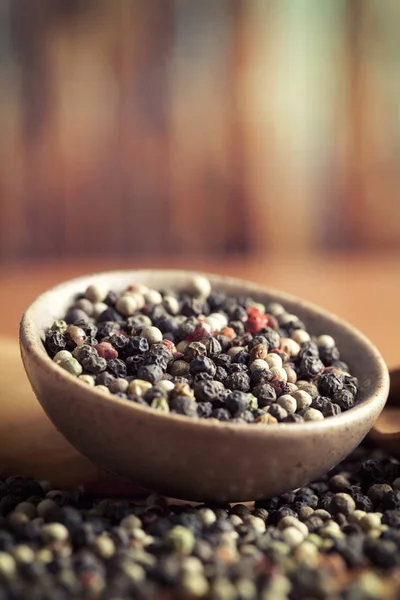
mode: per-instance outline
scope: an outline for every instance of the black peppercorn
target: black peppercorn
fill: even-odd
[[[354,397],[352,393],[346,389],[342,389],[334,394],[332,397],[332,402],[339,406],[343,410],[348,410],[354,406]]]
[[[221,353],[222,349],[221,345],[218,340],[214,337],[209,337],[204,343],[206,349],[207,355],[213,359],[213,360]]]
[[[207,355],[207,350],[206,345],[199,341],[189,342],[184,351],[184,357],[187,362],[190,362],[196,358]]]
[[[145,337],[137,336],[130,336],[126,342],[124,349],[124,354],[127,356],[131,356],[139,354],[145,354],[149,349],[149,343]]]
[[[193,359],[190,363],[190,374],[195,375],[198,373],[204,372],[214,376],[216,372],[216,368],[214,363],[211,359],[206,356],[199,356]]]
[[[136,377],[138,372],[140,368],[144,363],[144,356],[142,355],[134,355],[127,358],[126,361],[127,375],[131,376]]]
[[[98,329],[97,336],[100,341],[101,341],[106,337],[108,337],[117,332],[120,330],[120,324],[113,321],[107,321],[98,324]]]
[[[342,373],[337,373],[327,372],[320,375],[317,382],[318,388],[321,394],[330,398],[336,393],[343,389],[343,383],[344,379]]]
[[[170,407],[172,412],[188,416],[193,417],[197,416],[197,406],[196,402],[192,399],[186,396],[177,396],[172,398],[170,402]]]
[[[124,317],[117,311],[113,307],[109,307],[101,313],[101,314],[98,318],[99,323],[100,322],[105,322],[109,321],[121,323],[124,319]]]
[[[68,309],[68,310],[64,318],[64,319],[67,324],[76,324],[76,323],[81,321],[86,323],[89,321],[89,317],[86,312],[80,309],[71,307],[73,308]]]
[[[299,365],[299,373],[300,377],[305,378],[312,378],[320,374],[324,367],[322,361],[318,358],[311,356],[307,356],[302,358]],[[325,392],[323,392],[325,396]]]
[[[257,337],[261,337],[267,341],[259,342],[268,345],[268,350],[271,351],[279,348],[280,344],[280,340],[279,333],[271,327],[267,327],[262,329],[262,336],[254,336]]]
[[[331,366],[334,361],[338,361],[340,358],[340,353],[337,347],[332,347],[334,348],[320,348],[319,351],[319,356],[325,366]]]
[[[216,370],[215,376],[215,380],[220,382],[224,382],[228,375],[227,371],[222,367],[217,367]]]
[[[316,343],[311,341],[307,342],[305,342],[301,347],[298,355],[298,359],[301,360],[306,357],[311,357],[318,358],[319,356],[319,349]]]
[[[195,383],[194,388],[195,397],[198,402],[209,402],[213,403],[219,399],[221,391],[221,386],[217,382],[210,380],[206,380],[204,381],[200,381]]]
[[[228,376],[228,377],[225,381],[225,386],[232,390],[237,390],[247,392],[250,390],[250,379],[246,372],[235,372]]]
[[[112,359],[107,361],[107,371],[109,371],[114,377],[121,378],[125,378],[127,374],[127,369],[126,365],[121,359],[117,358],[116,359]]]
[[[95,379],[95,384],[98,385],[103,385],[107,387],[109,387],[112,382],[116,378],[109,372],[105,371],[98,374]]]
[[[214,358],[214,362],[217,367],[223,367],[228,373],[231,363],[231,357],[227,354],[221,353],[216,357]]]
[[[269,406],[276,401],[277,396],[274,388],[269,384],[265,383],[257,386],[254,388],[252,393],[257,397],[259,407],[265,407]]]
[[[284,423],[299,423],[304,422],[304,420],[302,416],[300,414],[294,413],[295,414],[290,414],[281,421]]]
[[[84,370],[88,373],[95,375],[97,375],[106,369],[107,365],[107,361],[103,358],[92,354],[83,359],[81,363]]]
[[[200,402],[198,403],[197,404],[197,415],[201,418],[209,418],[211,415],[213,411],[213,404],[210,402]]]
[[[227,409],[223,408],[217,408],[215,409],[214,409],[211,415],[211,417],[215,418],[221,421],[229,421],[231,418],[230,412]]]
[[[227,336],[220,334],[219,334],[215,336],[215,339],[217,339],[221,346],[222,352],[226,353],[225,352],[231,347],[231,341]]]
[[[138,371],[138,378],[149,382],[155,384],[162,379],[163,375],[163,371],[159,366],[155,365],[142,365]]]
[[[279,421],[283,421],[288,415],[287,411],[278,404],[274,403],[273,403],[269,406],[268,411],[268,413]]]
[[[249,406],[248,395],[240,390],[235,390],[227,397],[226,401],[226,405],[232,416],[236,417],[240,416],[247,410]]]
[[[208,373],[204,372],[200,372],[202,373],[197,373],[193,378],[193,382],[196,383],[202,381],[212,381],[213,379],[212,375]]]
[[[51,357],[53,357],[60,351],[66,349],[66,340],[63,334],[58,331],[49,330],[46,334],[45,343],[46,348]]]
[[[246,364],[238,363],[232,363],[230,369],[230,374],[235,373],[240,373],[242,372],[247,373],[249,370],[247,365]]]
[[[96,338],[98,330],[97,326],[95,325],[91,322],[87,322],[86,320],[81,320],[83,321],[78,321],[73,324],[81,328],[85,333],[87,337],[85,341],[86,345],[88,343],[87,339],[88,337],[95,338]]]
[[[112,291],[109,291],[103,302],[109,306],[114,307],[119,297],[120,296],[116,293]]]

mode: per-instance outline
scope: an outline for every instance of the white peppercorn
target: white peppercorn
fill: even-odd
[[[323,415],[319,410],[312,408],[308,408],[304,414],[304,417],[303,415],[305,421],[315,421],[324,420],[324,416]]]
[[[285,309],[284,308],[280,303],[276,302],[270,302],[266,307],[266,312],[274,316],[279,316],[284,314],[285,313]]]
[[[228,320],[226,316],[224,314],[220,313],[212,313],[211,312],[210,317],[217,319],[219,321],[220,325],[219,329],[221,330],[222,329],[228,326]]]
[[[283,530],[289,527],[293,527],[297,529],[302,533],[305,538],[309,533],[307,525],[301,521],[300,521],[295,517],[291,516],[287,516],[279,520],[278,526],[279,530]]]
[[[125,393],[128,389],[129,383],[126,379],[122,378],[114,378],[116,379],[112,380],[109,386],[109,389],[111,393]]]
[[[171,295],[165,295],[163,299],[163,304],[170,314],[175,315],[177,315],[179,311],[179,304],[178,300],[175,296]]]
[[[281,343],[280,347],[282,351],[287,353],[290,357],[296,358],[298,355],[300,351],[300,346],[294,339],[290,338],[281,338]]]
[[[16,574],[16,564],[14,558],[9,554],[5,552],[0,552],[0,575],[7,579],[13,579]]]
[[[257,359],[252,362],[249,365],[250,372],[261,369],[264,370],[268,370],[269,368],[269,364],[265,360],[259,359]]]
[[[92,387],[95,385],[95,378],[92,376],[87,374],[83,374],[78,377],[79,381],[80,381]]]
[[[24,544],[20,544],[15,546],[12,553],[14,558],[17,563],[23,564],[23,563],[27,564],[32,563],[35,559],[35,552],[28,545]]]
[[[115,554],[115,545],[113,541],[107,534],[104,533],[98,536],[97,536],[92,545],[92,549],[93,549],[95,553],[104,558],[109,558]]]
[[[282,368],[274,367],[270,369],[271,374],[279,379],[280,379],[285,382],[287,381],[287,374],[285,370]]]
[[[96,391],[98,391],[102,393],[109,394],[110,392],[109,388],[108,388],[104,385],[96,385],[95,387]]]
[[[294,548],[300,545],[304,540],[305,536],[302,531],[295,527],[291,526],[284,529],[282,533],[282,536],[287,545],[291,548]]]
[[[141,310],[145,305],[145,300],[143,294],[140,293],[135,291],[131,291],[127,292],[123,292],[125,293],[123,295],[127,294],[131,296],[134,300],[135,301],[137,306],[137,310]]]
[[[122,315],[127,317],[133,315],[138,308],[137,303],[135,299],[132,295],[121,295],[117,301],[116,306],[116,310],[122,314]]]
[[[143,295],[146,305],[150,306],[154,306],[158,305],[162,303],[163,299],[161,295],[158,291],[153,289],[150,289],[146,291]]]
[[[103,302],[96,302],[93,306],[93,317],[96,319],[98,319],[103,312],[109,308],[108,305]]]
[[[41,531],[43,538],[45,542],[59,541],[62,542],[67,540],[69,536],[68,530],[63,524],[59,523],[49,523],[42,526]]]
[[[173,382],[168,380],[162,380],[158,382],[157,382],[155,386],[153,386],[157,389],[159,389],[164,392],[167,393],[173,390],[174,388],[175,387]]]
[[[265,362],[268,364],[269,368],[282,368],[283,363],[281,358],[278,354],[274,353],[271,353],[266,355]]]
[[[184,354],[186,348],[189,344],[190,343],[185,340],[183,340],[179,342],[176,347],[177,351],[183,354]]]
[[[149,382],[144,380],[138,379],[134,379],[129,383],[128,388],[128,394],[130,395],[139,396],[143,396],[148,390],[152,388],[152,384]]]
[[[209,526],[213,524],[216,520],[216,517],[215,512],[208,508],[203,508],[199,510],[197,514],[198,514],[199,518],[204,525]]]
[[[163,336],[161,331],[156,327],[152,326],[148,326],[150,327],[144,327],[141,331],[141,336],[147,339],[149,345],[159,343],[163,340]]]
[[[359,523],[361,527],[364,531],[369,531],[375,529],[379,529],[381,525],[381,521],[382,517],[380,514],[376,513],[367,513],[359,522]]]
[[[89,299],[85,298],[81,298],[75,302],[73,306],[78,309],[83,310],[90,318],[93,314],[94,309],[93,304]]]
[[[107,295],[108,291],[106,287],[99,284],[93,284],[88,286],[85,292],[85,297],[93,303],[103,302]]]
[[[193,293],[194,295],[205,298],[210,295],[211,291],[211,285],[209,281],[206,277],[199,275],[200,276],[195,276],[192,280],[189,285],[189,291]]]
[[[233,359],[238,353],[243,351],[243,347],[239,346],[232,346],[227,352],[228,355]]]
[[[334,338],[329,335],[322,335],[317,338],[317,343],[318,347],[321,347],[329,349],[334,348],[336,344]]]
[[[297,403],[297,410],[301,410],[309,408],[311,406],[312,400],[311,396],[306,392],[300,389],[293,392],[293,396],[295,399]]]
[[[289,384],[290,383],[295,384],[297,380],[297,374],[295,370],[290,366],[288,365],[284,365],[283,367],[286,372],[287,376],[287,380]]]
[[[310,341],[310,335],[307,331],[300,329],[298,329],[293,332],[291,338],[301,346],[303,344]]]
[[[297,408],[297,404],[296,400],[293,396],[286,394],[284,394],[277,399],[276,402],[278,404],[287,411],[288,414],[292,414],[296,412]]]

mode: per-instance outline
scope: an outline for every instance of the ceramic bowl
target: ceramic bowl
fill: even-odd
[[[146,489],[177,498],[196,501],[246,501],[274,495],[303,485],[332,468],[356,447],[369,431],[383,409],[389,390],[389,378],[386,366],[379,352],[367,338],[353,327],[334,315],[310,303],[281,292],[246,281],[215,275],[207,275],[213,287],[231,294],[248,295],[261,302],[278,301],[305,323],[308,331],[316,335],[327,333],[335,338],[343,359],[350,364],[351,371],[359,380],[360,388],[357,406],[340,415],[320,421],[262,426],[195,420],[180,415],[159,413],[117,397],[96,391],[57,366],[47,355],[43,343],[44,333],[54,319],[62,317],[74,297],[92,283],[99,282],[114,290],[121,290],[130,284],[142,283],[154,288],[187,289],[196,273],[176,270],[137,270],[108,272],[81,277],[61,284],[38,297],[24,313],[20,327],[20,346],[25,369],[38,400],[53,423],[71,444],[97,465]]]

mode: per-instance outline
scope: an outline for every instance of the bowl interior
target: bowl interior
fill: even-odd
[[[214,289],[219,289],[233,295],[249,295],[256,301],[264,303],[271,301],[281,302],[287,311],[296,315],[304,322],[308,331],[314,335],[330,334],[335,338],[343,360],[349,364],[351,373],[359,379],[360,386],[357,405],[352,411],[356,410],[359,404],[381,391],[382,387],[388,378],[387,368],[379,352],[367,338],[352,326],[333,314],[313,304],[272,288],[265,288],[247,281],[210,274],[206,274]],[[100,283],[116,291],[121,291],[131,284],[140,283],[159,289],[186,290],[193,277],[193,272],[166,270],[145,270],[141,271],[116,271],[85,276],[63,283],[40,296],[29,308],[23,321],[24,326],[29,332],[30,339],[38,344],[37,350],[50,362],[42,342],[46,330],[55,319],[62,318],[76,294],[83,292],[90,283]]]

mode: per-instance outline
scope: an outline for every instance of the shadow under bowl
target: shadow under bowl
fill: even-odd
[[[235,295],[248,295],[263,303],[274,301],[282,303],[288,311],[299,316],[311,333],[317,335],[328,333],[334,337],[344,360],[350,364],[351,371],[359,380],[358,404],[343,414],[320,421],[262,426],[195,420],[180,415],[160,413],[114,396],[98,392],[60,368],[49,358],[43,345],[44,333],[54,319],[62,317],[75,296],[97,281],[118,292],[131,284],[141,283],[157,289],[170,288],[184,291],[197,273],[175,270],[109,271],[82,277],[61,284],[38,297],[24,313],[20,326],[20,346],[25,369],[38,400],[55,426],[74,447],[100,467],[149,490],[177,498],[196,501],[222,501],[239,502],[271,496],[303,485],[335,466],[358,445],[372,427],[382,410],[389,392],[389,375],[384,361],[375,346],[360,332],[336,316],[310,303],[281,292],[242,280],[207,274],[213,288]]]

